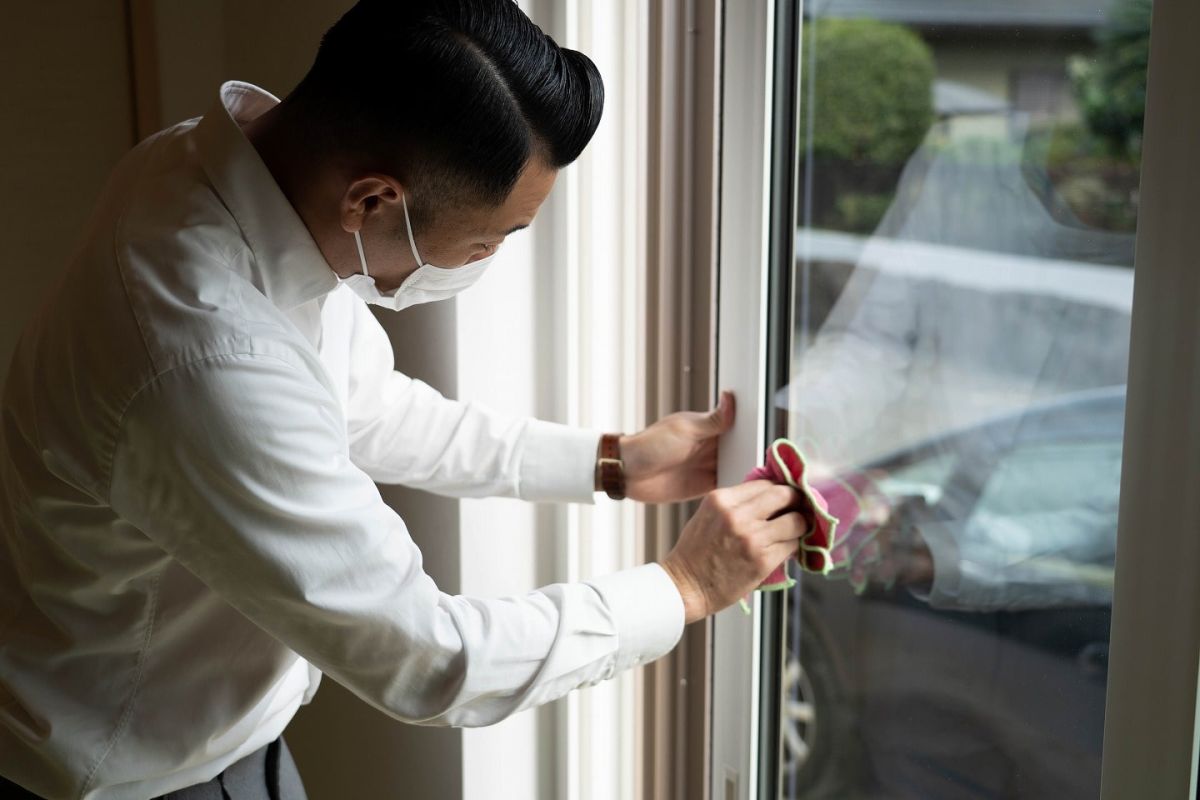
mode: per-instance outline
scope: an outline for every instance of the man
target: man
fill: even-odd
[[[683,626],[732,604],[792,553],[805,529],[793,490],[757,481],[713,492],[717,439],[733,422],[732,396],[708,413],[678,413],[618,442],[629,498],[664,503],[708,494],[666,559],[579,584],[557,584],[519,598],[487,600],[441,594],[427,574],[403,522],[380,498],[373,481],[396,482],[453,495],[591,502],[597,473],[620,495],[611,461],[596,469],[600,434],[531,419],[508,419],[473,403],[457,403],[392,370],[391,346],[362,300],[394,308],[451,296],[474,280],[509,233],[530,224],[561,167],[575,159],[599,123],[603,95],[600,77],[585,55],[556,46],[508,0],[363,0],[327,33],[310,74],[282,104],[253,85],[228,83],[209,114],[162,131],[133,150],[116,168],[65,276],[23,335],[5,389],[0,467],[0,767],[9,794],[57,798],[304,797],[280,734],[325,673],[399,720],[431,725],[483,726],[661,656],[676,644]]]

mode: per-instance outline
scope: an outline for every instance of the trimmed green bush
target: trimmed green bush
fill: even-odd
[[[810,56],[815,57],[815,118],[813,122],[813,152],[816,157],[856,163],[867,162],[882,165],[901,165],[920,144],[934,118],[932,91],[935,69],[931,49],[914,33],[902,26],[865,19],[820,19],[807,21],[802,43],[802,61],[800,135],[802,148],[807,147],[809,83],[806,71],[812,67]]]

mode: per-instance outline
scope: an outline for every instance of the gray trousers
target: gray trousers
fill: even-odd
[[[235,762],[208,782],[191,786],[164,795],[158,800],[308,800],[295,763],[281,736],[267,745]]]
[[[308,800],[294,761],[281,736],[267,745],[235,762],[211,780],[168,793],[154,800]],[[38,796],[0,777],[0,796],[7,800],[39,800]]]

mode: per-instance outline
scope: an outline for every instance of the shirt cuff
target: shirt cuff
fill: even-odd
[[[634,666],[655,660],[671,651],[681,638],[685,619],[683,600],[676,585],[659,563],[653,562],[584,581],[597,590],[611,612],[618,637],[618,651],[613,663],[613,672],[605,678]]]
[[[960,565],[960,558],[954,529],[944,524],[935,523],[921,526],[920,533],[930,551],[933,567],[933,576],[928,596],[919,598],[928,601],[931,607],[942,609],[953,609],[959,607],[959,593],[961,576]]]
[[[520,469],[519,497],[524,500],[538,502],[570,502],[594,504],[595,466],[601,431],[564,425],[532,418],[523,436],[523,452]]]

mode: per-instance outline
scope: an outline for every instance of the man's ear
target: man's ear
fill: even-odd
[[[339,220],[343,229],[348,233],[361,230],[367,217],[389,208],[399,206],[405,190],[402,184],[394,178],[383,174],[373,173],[355,178],[347,187],[342,196],[339,212]]]

